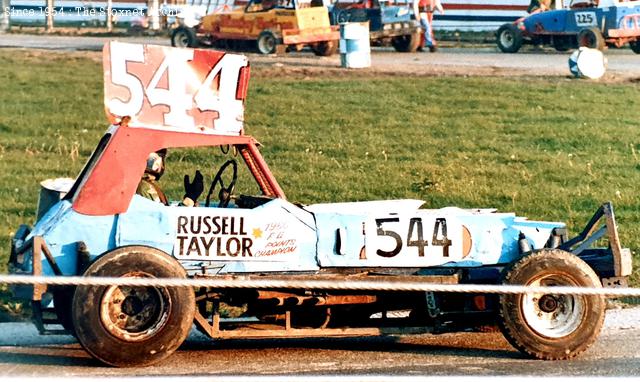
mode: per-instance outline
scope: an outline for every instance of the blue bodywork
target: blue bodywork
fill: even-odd
[[[386,24],[400,23],[407,22],[411,22],[413,18],[413,14],[409,4],[401,5],[389,5],[382,2],[375,1],[373,7],[369,8],[346,8],[340,7],[339,3],[334,4],[330,11],[330,20],[332,25],[336,25],[347,22],[369,22],[369,27],[370,31],[381,31]]]
[[[583,47],[602,50],[607,46],[620,47],[628,43],[635,54],[640,54],[640,1],[601,0],[597,6],[593,3],[581,2],[572,3],[570,8],[546,11],[537,11],[512,23],[504,24],[496,31],[496,43],[501,51],[507,53],[516,53],[524,43],[539,45],[552,45],[556,50],[561,51]]]
[[[640,14],[640,5],[631,7],[623,6],[614,6],[602,8],[598,7],[593,7],[570,9],[564,9],[535,13],[523,19],[522,23],[524,27],[524,34],[530,36],[554,34],[561,35],[577,35],[582,29],[594,27],[602,31],[603,36],[606,38],[610,29],[621,29],[621,22],[625,16]]]
[[[308,272],[330,267],[356,268],[373,267],[475,267],[510,263],[521,256],[519,235],[524,234],[530,248],[543,248],[553,229],[565,227],[562,223],[528,221],[513,214],[478,210],[465,210],[453,207],[434,210],[418,209],[424,202],[416,200],[380,201],[301,206],[276,198],[254,208],[233,208],[168,206],[135,195],[126,213],[104,216],[88,216],[74,211],[70,202],[63,200],[52,207],[37,223],[25,241],[35,236],[42,237],[62,275],[77,275],[83,272],[79,267],[79,244],[84,243],[90,262],[103,254],[122,246],[139,245],[154,247],[177,258],[189,273],[226,274],[254,272]],[[228,219],[231,234],[206,233],[202,230],[204,219]],[[385,232],[397,231],[401,241],[397,252],[391,256],[377,255],[393,247]],[[33,252],[29,251],[13,273],[33,273]],[[410,241],[419,236],[428,238],[421,255]],[[54,269],[46,259],[42,259],[42,275],[55,275]],[[240,243],[236,236],[249,243],[244,254],[228,243]],[[32,288],[19,287],[16,291],[19,297],[28,298]],[[442,257],[443,249],[435,238],[449,240],[448,253]],[[448,228],[442,228],[437,220],[444,221]],[[419,219],[419,230],[413,223]]]

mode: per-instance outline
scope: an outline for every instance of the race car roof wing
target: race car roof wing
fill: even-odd
[[[208,50],[179,49],[166,47],[110,42],[103,47],[105,111],[112,125],[100,142],[67,196],[77,212],[92,215],[107,215],[120,213],[127,210],[144,170],[147,156],[152,152],[165,148],[234,145],[238,148],[265,195],[284,198],[283,193],[257,149],[257,142],[251,137],[243,134],[243,115],[249,77],[249,67],[246,57]]]
[[[244,107],[249,77],[249,65],[246,57],[212,50],[184,49],[150,45],[132,44],[113,41],[105,44],[103,51],[104,83],[104,103],[107,117],[112,124],[118,124],[127,117],[129,127],[198,134],[239,135],[243,134]]]

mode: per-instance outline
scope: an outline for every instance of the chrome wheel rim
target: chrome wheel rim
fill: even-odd
[[[510,47],[512,46],[514,41],[514,37],[510,31],[504,31],[504,32],[500,34],[500,40],[501,44],[505,47]]]
[[[263,53],[269,53],[273,51],[275,47],[275,40],[273,37],[269,36],[264,36],[266,37],[261,38],[259,42],[260,52]]]
[[[181,47],[188,47],[189,43],[189,38],[185,32],[181,31],[177,32],[174,38],[175,42],[176,42],[176,46]]]

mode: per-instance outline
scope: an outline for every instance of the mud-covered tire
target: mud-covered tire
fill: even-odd
[[[187,287],[157,287],[97,286],[78,286],[74,295],[72,308],[73,323],[77,338],[85,350],[98,360],[110,365],[122,367],[143,366],[156,363],[172,354],[187,337],[193,323],[195,304],[194,289]],[[88,267],[84,275],[90,277],[181,278],[186,278],[186,272],[176,260],[160,250],[143,246],[129,246],[119,248],[105,254]]]
[[[173,47],[187,48],[186,47],[194,48],[198,46],[198,42],[195,30],[184,26],[181,26],[174,29],[171,33],[171,43]]]
[[[591,27],[580,30],[577,36],[577,42],[579,47],[585,47],[593,49],[604,50],[605,45],[605,41],[603,36],[600,30],[596,27]]]
[[[417,32],[412,34],[393,37],[391,41],[392,45],[397,52],[414,52],[418,49],[421,39],[420,34],[421,33]]]
[[[321,41],[310,46],[315,55],[320,56],[331,56],[337,52],[338,46],[338,41],[333,40],[329,41]]]
[[[521,47],[523,43],[523,39],[522,32],[518,29],[516,25],[509,23],[501,26],[498,30],[496,34],[496,42],[499,49],[504,53],[516,53]]]
[[[640,41],[633,41],[629,43],[631,49],[634,53],[639,54],[640,54]]]
[[[500,296],[498,324],[504,336],[516,349],[533,358],[551,360],[571,359],[584,351],[596,340],[602,327],[605,314],[605,298],[599,295],[580,296],[560,295],[546,295],[530,293],[521,295],[515,294],[504,294]],[[598,277],[586,263],[573,254],[557,249],[535,251],[518,260],[504,271],[503,285],[545,286],[601,287]]]
[[[278,41],[275,35],[270,31],[262,31],[256,40],[256,44],[258,52],[262,54],[271,54],[275,53]]]
[[[573,38],[568,36],[553,36],[553,45],[556,51],[561,52],[565,52],[571,49],[574,45]]]

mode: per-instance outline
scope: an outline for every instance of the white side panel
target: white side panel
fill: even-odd
[[[171,207],[171,220],[176,229],[176,237],[173,247],[173,255],[180,261],[200,261],[209,265],[216,263],[223,267],[223,272],[304,270],[317,269],[315,257],[316,234],[314,228],[298,216],[287,210],[291,205],[284,201],[278,199],[254,209],[193,207]]]

